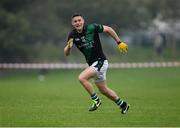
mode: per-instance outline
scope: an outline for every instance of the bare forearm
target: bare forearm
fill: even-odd
[[[117,34],[111,27],[103,25],[105,26],[103,26],[104,28],[104,32],[106,32],[117,42],[121,42],[121,41]]]
[[[70,50],[72,49],[68,48],[68,44],[64,49],[64,55],[67,56],[70,54]]]

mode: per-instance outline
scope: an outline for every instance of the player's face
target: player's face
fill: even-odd
[[[72,25],[78,32],[82,32],[84,24],[84,20],[81,16],[77,16],[73,18],[72,19]]]

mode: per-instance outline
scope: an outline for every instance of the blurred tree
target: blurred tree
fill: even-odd
[[[85,18],[88,23],[97,23],[106,24],[112,26],[114,29],[122,32],[129,29],[131,31],[139,29],[146,29],[155,17],[160,14],[162,15],[164,19],[175,19],[180,17],[180,0],[159,0],[161,1],[153,0],[113,0],[109,1],[105,0],[92,0],[87,3],[87,1],[81,0],[71,1],[73,0],[1,0],[0,3],[0,62],[9,62],[34,61],[43,58],[48,57],[49,60],[57,58],[63,60],[64,59],[62,47],[64,47],[64,43],[66,39],[68,31],[71,29],[70,20],[71,15],[75,12],[79,12],[83,14]],[[47,51],[49,46],[52,50]],[[56,54],[59,50],[59,56]],[[49,57],[46,55],[50,53]],[[57,57],[51,57],[54,55]]]
[[[20,1],[6,0],[2,0],[0,6],[0,48],[0,62],[19,61],[28,59],[28,57],[27,55],[29,51],[27,46],[25,45],[26,43],[25,39],[30,29],[29,26],[28,22],[22,17],[16,14],[26,5],[26,1],[22,2],[22,0],[20,5],[18,2],[20,2]],[[8,59],[11,58],[13,59]]]

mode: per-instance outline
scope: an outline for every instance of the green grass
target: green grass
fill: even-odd
[[[89,126],[138,126],[180,126],[180,68],[153,68],[151,69],[113,69],[109,70],[107,75],[109,87],[115,90],[120,96],[128,101],[131,105],[130,111],[126,115],[122,115],[116,105],[111,101],[98,92],[99,95],[103,102],[102,106],[96,112],[88,112],[88,109],[91,104],[90,98],[78,81],[77,78],[81,70],[66,70],[50,71],[46,74],[46,78],[43,82],[38,80],[38,74],[34,71],[29,72],[21,71],[11,71],[3,76],[3,74],[0,75],[0,126],[82,126],[80,127]]]

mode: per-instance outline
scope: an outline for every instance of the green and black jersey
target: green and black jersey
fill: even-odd
[[[73,42],[76,46],[84,55],[86,59],[86,62],[90,65],[94,62],[98,60],[106,60],[106,58],[103,52],[102,47],[100,42],[99,33],[103,32],[103,25],[95,24],[84,25],[83,31],[82,33],[78,33],[75,29],[70,32],[68,37],[68,41],[71,38],[73,38]]]

